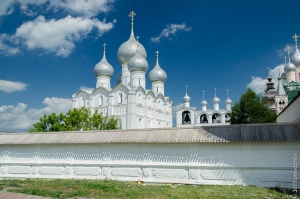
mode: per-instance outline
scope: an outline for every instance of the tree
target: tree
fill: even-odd
[[[230,120],[231,124],[239,124],[260,123],[272,123],[276,122],[276,114],[269,110],[264,103],[260,101],[260,97],[252,90],[248,88],[247,92],[241,95],[239,102],[235,103],[233,107],[232,108],[232,112],[230,115]]]
[[[47,116],[46,113],[40,120],[40,121],[34,124],[34,128],[30,129],[29,132],[38,132],[59,131],[78,131],[82,130],[86,131],[93,130],[100,130],[119,129],[120,127],[118,119],[115,117],[104,116],[102,113],[98,113],[97,109],[93,115],[88,108],[83,107],[78,109],[76,108],[68,111],[65,115],[61,113],[57,115],[53,113]]]
[[[51,113],[51,114],[47,116],[46,114],[43,115],[37,123],[33,124],[34,128],[32,128],[28,131],[31,132],[42,132],[57,131],[61,131],[65,130],[64,120],[65,116],[61,113],[58,115],[55,114],[57,113]]]

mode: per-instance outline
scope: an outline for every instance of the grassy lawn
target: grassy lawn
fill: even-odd
[[[249,198],[261,198],[265,199],[272,198],[300,198],[288,194],[278,190],[259,187],[247,186],[220,186],[198,185],[197,186],[191,185],[157,185],[151,184],[143,185],[132,182],[121,182],[109,180],[57,180],[35,179],[31,180],[27,179],[28,180],[0,180],[0,190],[4,189],[13,192],[23,193],[31,195],[35,195],[48,197],[65,199],[66,198],[121,198],[154,198],[159,199],[170,198],[174,199],[179,198],[207,198],[211,199],[216,198],[228,199],[237,198],[245,199]]]

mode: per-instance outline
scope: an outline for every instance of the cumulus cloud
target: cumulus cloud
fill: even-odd
[[[83,15],[88,17],[95,16],[103,11],[105,13],[110,11],[115,0],[1,0],[0,7],[0,16],[12,14],[15,7],[19,8],[22,12],[24,14],[31,16],[37,14],[31,11],[29,7],[30,6],[38,7],[43,5],[46,6],[46,9],[52,9],[55,11],[59,10],[63,10],[70,14],[76,14]]]
[[[276,51],[278,56],[281,57],[288,56],[288,47],[289,49],[290,54],[291,56],[294,51],[295,53],[296,48],[295,46],[291,44],[287,44],[285,47]]]
[[[24,83],[20,82],[9,81],[7,80],[1,80],[0,78],[0,91],[4,91],[5,92],[10,93],[18,91],[22,91],[25,90],[28,85]]]
[[[153,42],[161,42],[159,41],[163,38],[167,38],[171,40],[172,40],[173,36],[174,38],[178,32],[187,32],[191,30],[192,28],[187,26],[185,23],[181,23],[183,24],[170,24],[165,27],[167,28],[164,28],[158,37],[152,37],[151,40]]]
[[[250,79],[252,79],[250,83],[247,86],[247,87],[252,89],[255,93],[259,95],[263,93],[266,86],[267,78],[257,77],[253,77]],[[274,81],[274,87],[277,88],[278,83],[278,79],[279,71],[281,75],[284,71],[284,64],[281,64],[270,70],[270,75],[272,78],[273,83]]]
[[[6,56],[9,56],[14,55],[20,52],[19,48],[17,47],[10,46],[12,45],[11,37],[9,35],[5,34],[0,34],[0,54],[2,54]]]
[[[45,98],[43,103],[46,107],[39,109],[29,108],[26,104],[18,102],[16,106],[11,105],[7,106],[0,106],[0,131],[13,131],[11,132],[20,131],[28,131],[32,126],[35,123],[42,117],[44,113],[49,114],[53,112],[58,114],[62,112],[64,113],[71,109],[71,103],[72,103],[71,99],[65,98],[61,98],[54,97],[50,98]]]
[[[106,13],[110,11],[112,7],[112,3],[116,2],[114,1],[116,0],[63,0],[65,1],[57,0],[54,1],[52,0],[50,5],[59,9],[63,9],[70,12],[71,13],[75,13],[89,17],[95,16],[99,13],[103,13],[102,12]]]
[[[80,40],[87,36],[93,29],[97,29],[99,36],[113,28],[114,23],[106,23],[105,20],[103,22],[96,19],[91,19],[87,18],[77,17],[68,16],[62,19],[57,20],[53,19],[47,21],[44,16],[38,16],[34,21],[30,21],[23,24],[17,29],[15,34],[10,38],[15,41],[15,45],[22,44],[29,50],[42,49],[47,52],[54,53],[58,56],[67,57],[74,50],[75,46],[75,42]]]

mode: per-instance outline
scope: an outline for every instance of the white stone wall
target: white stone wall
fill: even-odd
[[[299,96],[293,100],[292,103],[291,103],[278,115],[277,119],[277,123],[295,122],[300,122],[300,98]]]
[[[225,143],[207,144],[203,143],[195,144],[144,144],[140,143],[130,144],[103,144],[73,145],[69,144],[63,145],[22,145],[0,146],[0,178],[64,178],[87,179],[103,179],[107,178],[116,180],[133,181],[141,180],[145,182],[164,183],[212,184],[225,185],[251,185],[271,187],[279,187],[292,188],[292,184],[294,177],[293,159],[295,155],[300,156],[300,142],[278,143],[266,142],[268,143]]]

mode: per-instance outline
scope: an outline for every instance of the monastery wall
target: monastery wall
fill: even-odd
[[[0,178],[4,179],[9,178],[41,178],[82,179],[111,179],[125,181],[135,181],[140,180],[146,183],[175,183],[198,184],[237,185],[252,185],[270,187],[279,187],[292,188],[294,177],[294,159],[299,157],[300,153],[299,141],[293,142],[255,142],[211,143],[147,143],[71,144],[28,144],[0,145]]]

